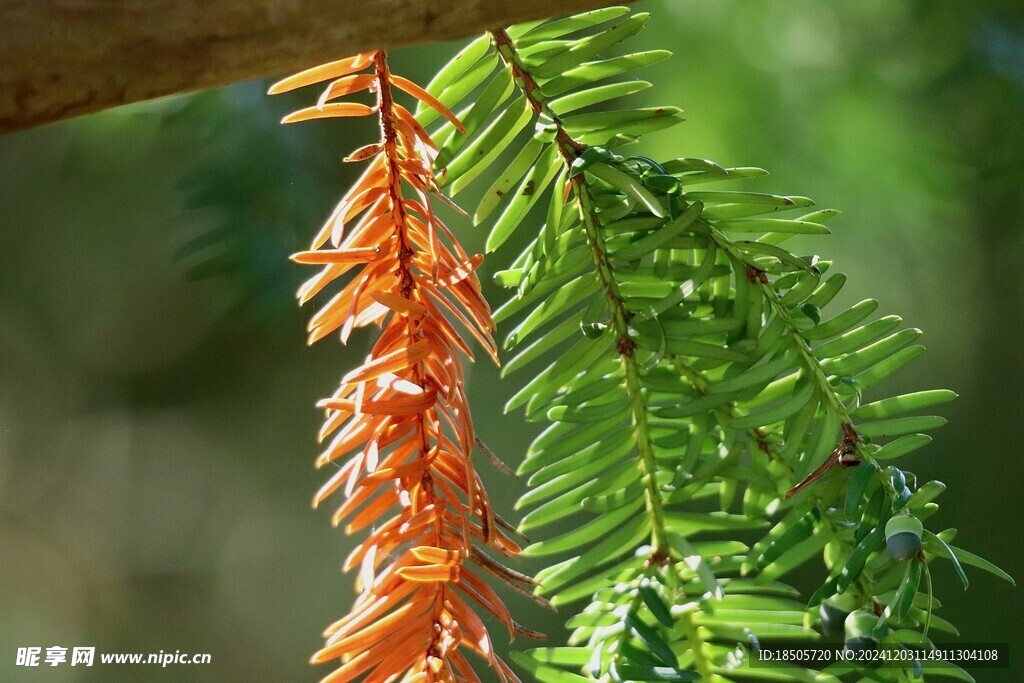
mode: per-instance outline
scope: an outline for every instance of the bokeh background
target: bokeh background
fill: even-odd
[[[263,83],[250,83],[115,110],[0,138],[0,681],[307,681],[317,677],[306,663],[323,627],[342,614],[351,599],[351,579],[338,572],[351,543],[308,503],[324,476],[312,468],[319,415],[312,406],[364,355],[366,334],[347,349],[330,340],[308,350],[292,293],[305,274],[285,256],[303,247],[352,177],[340,157],[374,137],[372,127],[342,122],[282,128],[276,120],[309,94],[269,100]],[[688,122],[644,141],[645,154],[708,157],[728,165],[760,165],[773,171],[756,188],[815,197],[820,205],[842,209],[831,236],[813,246],[851,276],[846,302],[869,295],[923,330],[930,352],[891,384],[893,390],[950,386],[960,394],[934,444],[904,463],[919,476],[949,483],[935,527],[959,527],[958,542],[1024,577],[1022,526],[1022,332],[1024,204],[1024,12],[1019,1],[666,1],[637,3],[656,15],[637,45],[670,48],[676,56],[643,75],[657,84],[646,99],[685,107]],[[965,642],[1010,642],[1012,669],[978,673],[981,681],[1020,681],[1024,638],[1020,592],[979,571],[965,594],[947,564],[936,575],[943,615],[959,624]],[[16,668],[17,646],[92,645],[105,652],[209,651],[213,664],[193,667]],[[517,462],[535,428],[501,411],[516,382],[499,383],[495,369],[481,363],[470,372],[478,429],[509,461]],[[439,44],[395,52],[396,70],[425,83],[457,44]],[[521,487],[484,466],[499,508],[508,510]],[[563,617],[526,606],[525,623],[557,632]],[[483,233],[458,222],[458,232],[470,248],[482,249]],[[512,259],[512,247],[488,261],[486,275]],[[488,285],[493,301],[505,295]]]

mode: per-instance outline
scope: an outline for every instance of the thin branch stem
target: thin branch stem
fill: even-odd
[[[795,324],[789,312],[781,302],[775,290],[767,283],[757,279],[753,284],[761,293],[767,305],[780,319],[800,356],[802,363],[815,382],[815,390],[822,402],[825,409],[837,417],[843,427],[843,434],[836,450],[847,448],[858,456],[861,461],[874,462],[874,458],[863,447],[863,442],[858,435],[846,409],[828,379],[827,374]],[[710,237],[718,247],[722,248],[733,262],[737,273],[743,272],[749,267],[754,267],[744,258],[740,249],[718,229],[706,222],[702,221],[707,228]],[[897,494],[890,480],[884,473],[883,468],[876,468],[875,476],[892,500]],[[840,460],[837,456],[832,464],[838,464]]]
[[[713,672],[711,664],[703,651],[702,647],[693,647],[692,650],[694,657],[694,667],[703,681],[709,681],[713,680]],[[699,643],[703,642],[698,633],[698,628],[693,617],[694,610],[689,609],[680,616],[679,623],[689,642],[694,643]]]
[[[402,175],[398,164],[399,154],[394,119],[394,104],[387,53],[383,50],[377,52],[374,59],[380,126],[388,177],[391,211],[399,255],[396,276],[399,280],[400,294],[403,298],[411,300],[416,286],[412,271],[412,260],[415,253],[407,231],[408,225],[402,190]],[[420,458],[427,458],[432,449],[424,414],[417,415],[417,428],[420,444]],[[446,584],[439,581],[434,602],[434,622],[439,625],[446,597]],[[428,505],[435,504],[434,486],[431,474],[425,470],[422,476],[421,489],[426,495]],[[443,543],[443,519],[438,515],[433,526],[432,546],[441,547]],[[414,383],[427,391],[427,380],[422,361],[413,366]],[[409,345],[413,345],[423,337],[418,321],[410,319],[408,323]],[[428,655],[434,647],[436,640],[425,650]],[[444,631],[435,628],[435,638]]]
[[[663,504],[657,482],[657,467],[648,424],[648,412],[635,353],[636,346],[629,334],[629,315],[618,287],[593,205],[593,197],[584,177],[581,173],[570,180],[579,206],[582,224],[592,251],[594,266],[603,291],[608,300],[611,316],[610,324],[616,338],[616,347],[624,367],[624,383],[627,392],[651,525],[652,559],[660,563],[671,559],[673,555],[668,539],[665,522]],[[491,32],[493,42],[500,56],[511,67],[514,81],[523,93],[536,115],[551,120],[555,130],[555,143],[565,166],[569,167],[587,147],[569,135],[558,116],[552,111],[546,98],[533,77],[523,63],[512,40],[502,28]]]

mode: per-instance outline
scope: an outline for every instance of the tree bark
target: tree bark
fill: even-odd
[[[611,4],[610,0],[0,0],[0,133],[20,129],[146,99],[290,72],[369,49],[382,49],[463,37],[494,27]]]

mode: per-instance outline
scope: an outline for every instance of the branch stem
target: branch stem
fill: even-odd
[[[874,458],[864,448],[846,408],[829,381],[826,372],[795,324],[791,316],[773,288],[763,282],[755,282],[754,286],[762,295],[767,305],[782,321],[794,347],[798,352],[805,368],[815,382],[815,390],[822,402],[825,409],[838,418],[843,428],[843,434],[837,448],[842,448],[848,441],[863,462],[874,462]],[[741,273],[752,264],[747,262],[739,248],[719,230],[708,223],[704,222],[710,236],[717,246],[723,249],[734,264],[736,273]],[[879,467],[875,472],[875,476],[891,500],[897,495],[890,480],[884,473],[884,469]]]
[[[337,2],[318,0],[59,0],[46,1],[0,0],[0,134],[144,100],[288,73],[358,53],[470,36],[495,25],[506,25],[609,5],[610,0],[425,0]]]
[[[648,422],[648,410],[635,353],[636,344],[629,335],[629,314],[619,289],[594,207],[592,194],[583,173],[571,178],[571,185],[578,203],[582,224],[590,247],[596,272],[603,292],[607,299],[611,315],[610,326],[616,340],[616,348],[623,365],[624,383],[628,397],[651,530],[652,559],[663,562],[674,558],[666,529],[664,508],[657,480],[657,467]],[[536,116],[553,122],[555,133],[555,144],[567,169],[587,147],[567,133],[560,119],[551,109],[546,97],[522,60],[513,42],[504,29],[491,31],[492,41],[504,62],[511,67],[514,81],[526,97]]]

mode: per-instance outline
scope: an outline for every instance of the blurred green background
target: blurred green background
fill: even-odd
[[[341,122],[281,128],[278,118],[311,95],[268,100],[263,83],[251,83],[111,111],[0,138],[0,658],[0,681],[303,681],[317,678],[307,661],[325,626],[343,613],[351,598],[351,578],[338,573],[351,542],[328,524],[329,509],[311,512],[308,501],[325,476],[312,468],[319,415],[313,407],[364,354],[367,334],[345,349],[332,340],[304,347],[305,312],[296,308],[291,294],[307,273],[285,258],[304,246],[353,176],[340,157],[375,138],[371,126]],[[813,248],[850,275],[846,302],[869,295],[926,332],[927,353],[891,389],[950,387],[960,393],[933,445],[904,463],[919,476],[950,484],[933,528],[958,527],[958,542],[1024,577],[1021,489],[1022,361],[1024,166],[1024,14],[1019,0],[977,2],[682,1],[638,2],[656,15],[635,49],[669,48],[676,56],[641,75],[657,84],[645,98],[686,108],[687,123],[646,139],[642,151],[653,156],[703,156],[728,165],[760,165],[773,172],[757,189],[810,196],[845,213]],[[1021,593],[978,571],[965,594],[947,564],[936,575],[943,616],[959,624],[965,642],[1010,642],[1012,669],[977,673],[980,681],[1021,681]],[[107,652],[212,652],[211,666],[15,668],[17,646],[90,645]],[[496,370],[482,363],[469,372],[479,433],[510,461],[517,462],[535,428],[500,409],[518,382],[498,383]],[[457,45],[439,44],[395,52],[396,70],[424,83]],[[484,465],[498,508],[507,512],[520,489]],[[563,617],[527,605],[520,621],[558,633]],[[484,231],[453,221],[468,248],[481,250]],[[485,265],[485,275],[511,261],[514,245]],[[506,295],[487,285],[494,302]]]

